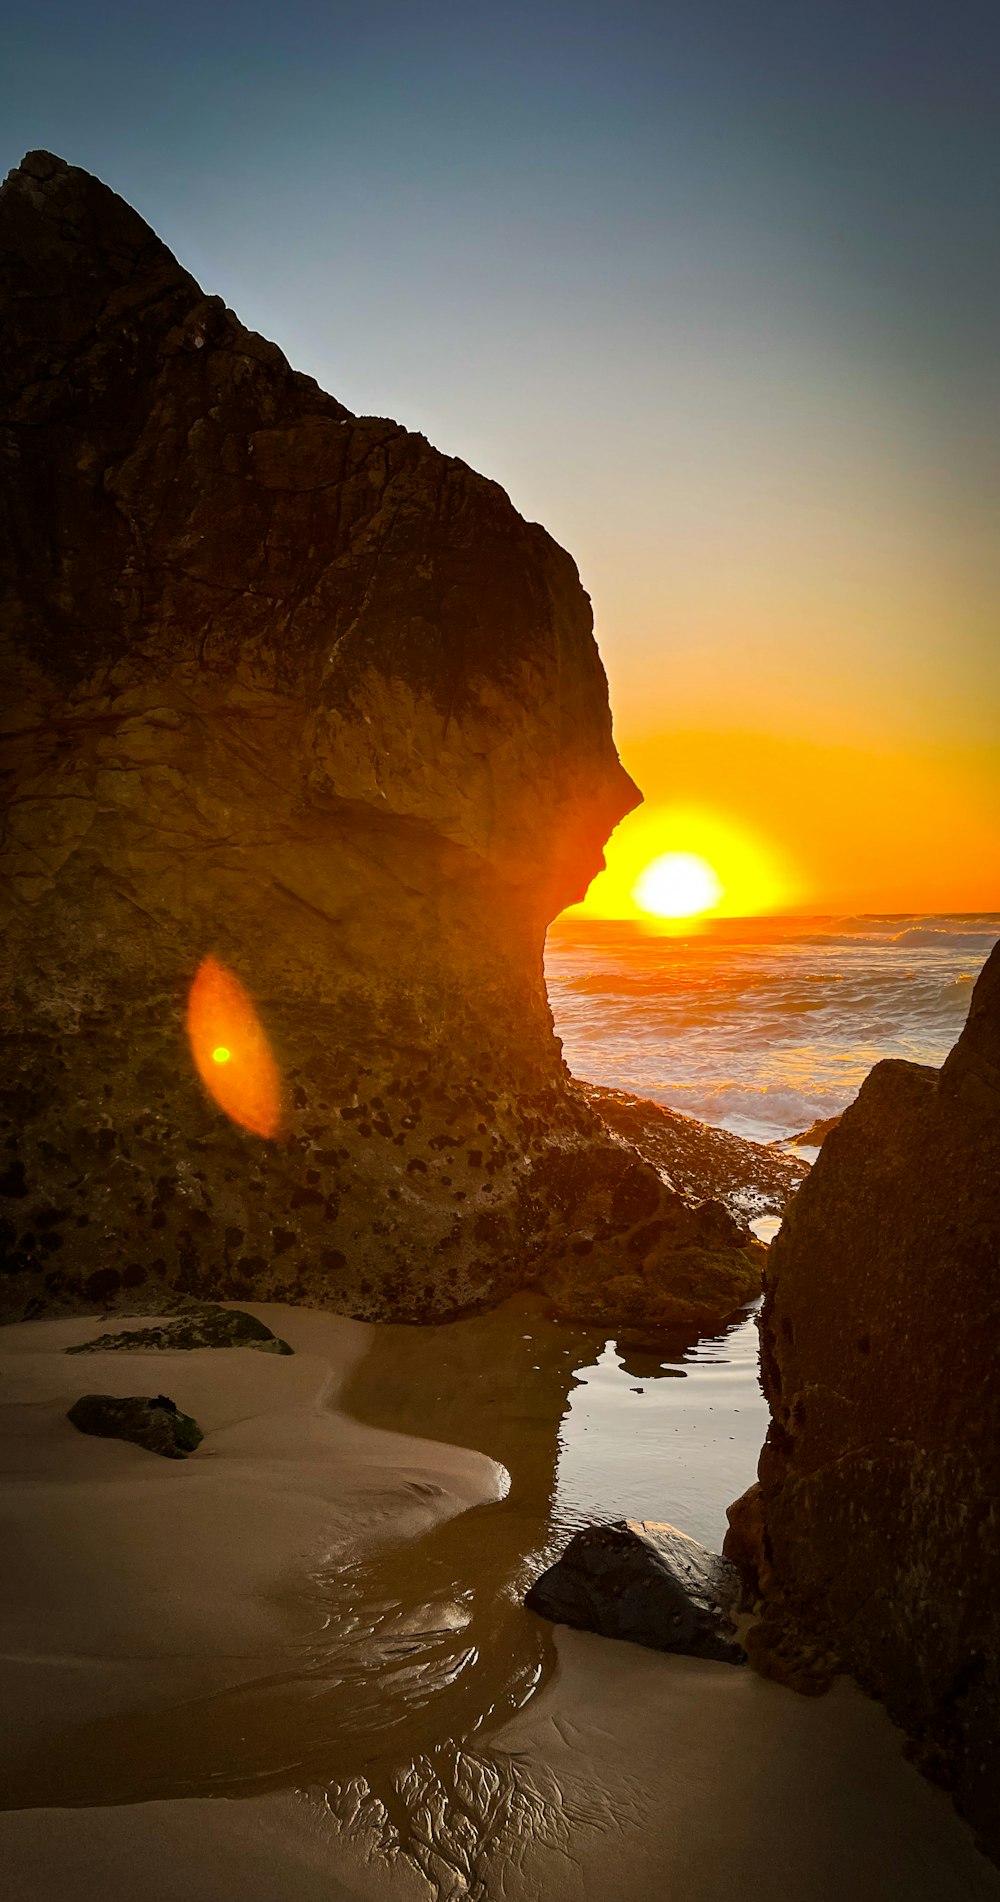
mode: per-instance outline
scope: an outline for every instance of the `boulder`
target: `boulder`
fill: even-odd
[[[760,1464],[760,1531],[748,1538],[749,1511],[738,1512],[741,1548],[758,1545],[766,1614],[753,1655],[764,1667],[810,1647],[884,1701],[923,1767],[950,1786],[990,1854],[1000,1858],[1000,1383],[1000,947],[978,978],[965,1031],[940,1071],[898,1060],[878,1064],[824,1146],[771,1247],[762,1320],[762,1377],[772,1419]]]
[[[207,1303],[194,1305],[175,1317],[144,1328],[107,1333],[67,1348],[68,1355],[109,1351],[146,1352],[244,1347],[290,1356],[292,1348],[256,1317],[245,1312]]]
[[[735,1637],[734,1617],[741,1592],[737,1568],[670,1525],[626,1520],[619,1524],[591,1526],[575,1534],[563,1554],[529,1589],[524,1604],[551,1621],[656,1648],[732,1664],[745,1662],[745,1653]]]
[[[179,1411],[174,1401],[166,1396],[134,1396],[122,1398],[105,1394],[90,1394],[81,1397],[68,1412],[66,1418],[81,1432],[101,1437],[123,1439],[166,1458],[183,1459],[189,1456],[202,1441],[203,1435],[195,1420]]]
[[[101,182],[46,153],[31,153],[0,190],[1,666],[9,808],[3,847],[0,989],[0,1315],[118,1307],[164,1313],[171,1296],[314,1303],[366,1319],[444,1320],[535,1282],[562,1312],[716,1325],[760,1288],[745,1229],[690,1209],[571,1087],[547,1003],[542,958],[547,922],[587,888],[610,830],[640,797],[618,759],[589,602],[570,557],[493,483],[389,419],[353,415],[198,286],[139,216]]]

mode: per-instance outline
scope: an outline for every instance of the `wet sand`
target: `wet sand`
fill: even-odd
[[[101,1333],[104,1320],[41,1320],[0,1329],[0,1534],[6,1559],[0,1570],[0,1707],[5,1713],[0,1765],[7,1790],[54,1778],[59,1750],[72,1759],[71,1727],[124,1713],[158,1712],[218,1696],[224,1689],[306,1669],[330,1616],[317,1579],[400,1544],[504,1490],[507,1476],[481,1454],[366,1428],[335,1407],[341,1384],[370,1345],[371,1328],[334,1316],[264,1306],[253,1309],[297,1350],[289,1358],[245,1349],[67,1356],[64,1349]],[[68,1405],[85,1392],[168,1394],[203,1427],[205,1442],[188,1462],[166,1461],[130,1444],[81,1435],[64,1419]],[[84,1757],[91,1782],[112,1771],[95,1763],[100,1737],[91,1730]]]
[[[0,1389],[5,1429],[0,1504],[10,1562],[0,1580],[5,1802],[0,1847],[11,1902],[87,1902],[142,1894],[145,1902],[294,1902],[475,1896],[529,1902],[684,1894],[695,1902],[842,1902],[948,1902],[1000,1898],[1000,1874],[981,1858],[947,1800],[915,1774],[882,1710],[844,1683],[823,1700],[805,1700],[735,1668],[671,1658],[549,1627],[520,1608],[520,1592],[567,1527],[559,1506],[560,1424],[581,1371],[606,1363],[603,1334],[549,1324],[530,1304],[443,1329],[377,1329],[305,1311],[252,1307],[298,1350],[289,1360],[244,1349],[64,1358],[62,1347],[101,1331],[102,1321],[37,1322],[0,1331]],[[83,1391],[168,1392],[207,1429],[193,1460],[176,1465],[120,1443],[85,1440],[63,1421],[64,1408]],[[635,1343],[633,1367],[639,1385],[655,1377],[656,1343]]]

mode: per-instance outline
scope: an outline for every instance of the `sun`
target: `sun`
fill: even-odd
[[[724,887],[716,872],[706,859],[694,853],[672,851],[661,855],[646,865],[632,888],[632,896],[640,909],[651,915],[675,919],[691,918],[715,909],[724,897]]]

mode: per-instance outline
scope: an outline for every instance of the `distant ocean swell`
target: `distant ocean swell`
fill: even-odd
[[[690,939],[659,935],[621,922],[559,921],[549,933],[546,964],[550,1001],[567,1062],[576,1075],[633,1091],[762,1142],[786,1137],[847,1106],[874,1063],[889,1056],[938,1066],[962,1030],[975,978],[1000,932],[1000,913],[968,917],[853,918],[844,920],[729,923]]]

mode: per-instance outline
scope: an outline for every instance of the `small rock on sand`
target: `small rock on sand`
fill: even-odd
[[[723,1662],[745,1663],[745,1652],[735,1639],[733,1616],[739,1601],[741,1580],[736,1567],[668,1524],[628,1521],[617,1524],[587,1527],[575,1535],[557,1563],[543,1573],[525,1596],[526,1606],[555,1622],[656,1648]]]
[[[102,1334],[94,1339],[68,1347],[65,1351],[70,1354],[117,1350],[134,1352],[149,1351],[175,1351],[211,1348],[245,1347],[287,1355],[294,1350],[254,1316],[241,1310],[231,1310],[214,1303],[204,1303],[186,1310],[175,1318],[146,1328]]]
[[[120,1397],[105,1394],[88,1394],[80,1398],[65,1416],[82,1432],[102,1437],[112,1437],[130,1441],[150,1451],[172,1459],[186,1458],[202,1441],[203,1435],[194,1418],[180,1412],[175,1403],[165,1395]]]

